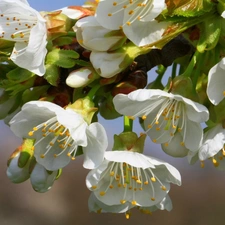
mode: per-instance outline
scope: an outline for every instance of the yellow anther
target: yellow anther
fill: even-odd
[[[135,181],[139,184],[143,183],[141,181],[141,180],[140,181],[139,179]]]
[[[144,114],[142,117],[143,120],[146,120],[147,118],[146,114],[145,116]]]
[[[27,134],[30,136],[33,136],[33,133],[35,132],[31,131]]]
[[[112,13],[108,13],[109,18],[111,15],[112,17]]]
[[[183,130],[180,128],[177,129],[179,133],[180,132]]]
[[[100,214],[102,211],[101,207],[100,210],[99,208],[96,212]]]
[[[155,177],[151,177],[151,181],[154,182],[156,182],[156,178]]]
[[[131,9],[128,14],[131,15],[134,13],[133,9],[132,11]]]
[[[34,145],[33,147],[32,145],[31,150],[34,151],[35,149]]]
[[[95,185],[94,185],[90,188],[94,190],[98,187]]]
[[[170,135],[172,138],[174,135],[174,133],[171,132]]]
[[[150,199],[153,201],[155,201],[155,198],[153,197]]]
[[[168,147],[169,143],[167,142],[163,144],[165,145],[163,146]]]
[[[160,188],[164,191],[166,191],[167,190],[165,186],[163,186]]]
[[[12,33],[11,38],[14,39],[15,37],[14,33],[13,35]]]
[[[223,91],[223,95],[225,96],[225,91]]]
[[[129,21],[125,23],[129,26],[131,25],[131,22]]]
[[[67,156],[70,157],[71,155],[70,151],[69,153],[68,151]]]
[[[183,142],[180,143],[181,146],[185,146],[185,143]]]
[[[171,127],[174,129],[178,128],[174,125]]]
[[[118,183],[118,187],[121,187],[123,185],[120,183]]]
[[[110,174],[110,176],[114,176],[115,172],[114,174],[114,171],[111,171]]]
[[[156,130],[159,131],[160,131],[160,127],[156,127]]]
[[[39,129],[37,127],[33,127],[33,131],[37,131]]]
[[[148,185],[148,181],[145,181],[144,184],[147,185]]]
[[[212,161],[215,167],[218,167],[219,165],[218,161],[214,158],[212,158]]]
[[[133,189],[132,186],[129,186],[128,189],[131,190]]]
[[[103,191],[99,193],[101,195],[99,196],[104,196],[105,194],[105,192]]]
[[[127,5],[124,5],[123,7],[124,9],[127,8]]]
[[[75,160],[76,158],[75,157],[71,157],[71,160]]]
[[[200,164],[201,168],[204,168],[205,164],[204,166],[204,161],[201,161]]]
[[[144,190],[142,189],[144,188],[139,188],[140,191]]]
[[[44,137],[48,136],[44,133],[44,134],[41,135]]]
[[[219,159],[222,160],[223,160],[223,156],[220,156]]]
[[[41,153],[40,158],[45,158],[45,156],[46,155],[42,154]]]
[[[127,116],[129,119],[134,120],[135,120],[135,117],[133,116]]]
[[[158,119],[155,123],[157,126],[159,123]]]
[[[134,199],[131,203],[132,205],[136,205],[137,203]]]
[[[113,6],[116,6],[117,4],[117,2],[113,2]]]
[[[120,200],[121,205],[122,204],[125,204],[126,202],[126,200]]]
[[[137,191],[137,188],[132,189],[135,191]]]
[[[22,33],[20,33],[20,38],[23,38],[24,36],[24,34]]]
[[[113,185],[110,185],[109,188],[112,189],[113,187]]]
[[[50,142],[49,145],[52,146],[55,144],[52,142]]]
[[[126,188],[127,184],[125,183],[124,182],[123,187]]]
[[[127,212],[125,214],[126,219],[129,219],[130,218],[130,214],[131,213]]]
[[[52,155],[55,157],[53,158],[57,158],[57,154]]]
[[[223,148],[222,151],[222,155],[225,156],[225,150]]]

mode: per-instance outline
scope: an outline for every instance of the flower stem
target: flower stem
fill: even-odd
[[[177,67],[177,63],[173,63],[172,67],[172,71],[171,78],[174,79],[176,75]]]
[[[133,119],[131,119],[127,116],[124,116],[124,131],[122,132],[127,132],[132,131],[133,127]]]
[[[98,84],[93,87],[92,88],[88,93],[86,97],[87,98],[90,100],[93,100],[93,98],[96,93],[101,86],[102,85]]]

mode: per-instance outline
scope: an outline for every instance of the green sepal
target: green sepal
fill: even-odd
[[[82,146],[78,146],[76,153],[75,157],[76,155],[76,157],[82,155],[83,155],[83,150]]]
[[[33,139],[24,139],[23,143],[21,147],[20,155],[18,161],[18,167],[23,168],[28,162],[33,155],[33,148],[35,140]]]
[[[200,27],[200,38],[197,44],[197,50],[201,53],[205,52],[204,51],[213,49],[217,44],[220,38],[221,30],[221,23],[222,18],[216,17],[214,17],[206,20],[199,25]]]
[[[138,137],[136,133],[132,132],[128,131],[130,132],[124,132],[118,135],[115,134],[114,137],[114,144],[112,150],[123,151],[125,151],[123,150],[134,152],[143,153],[144,149],[145,140],[146,138],[146,134],[144,134],[139,137]]]
[[[60,67],[65,68],[70,68],[76,65],[76,61],[74,60],[79,58],[79,54],[76,52],[72,50],[65,50],[57,48],[54,48],[52,51],[47,54],[46,60],[46,64],[53,64]]]
[[[44,67],[46,67],[46,71],[44,77],[48,82],[50,84],[54,86],[57,86],[59,82],[60,73],[59,68],[57,65],[52,64],[48,64]]]
[[[58,180],[62,173],[62,169],[63,168],[59,169],[57,174],[55,178],[55,180]]]

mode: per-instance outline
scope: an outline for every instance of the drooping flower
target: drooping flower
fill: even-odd
[[[129,95],[119,94],[114,98],[115,109],[121,114],[134,117],[143,117],[145,128],[147,133],[155,143],[163,143],[167,149],[167,153],[176,156],[184,156],[184,149],[179,153],[179,147],[176,153],[170,146],[170,143],[175,140],[179,140],[179,144],[192,151],[197,151],[201,143],[203,136],[203,132],[200,123],[207,121],[209,114],[207,108],[204,106],[187,98],[160,90],[140,90],[132,91]]]
[[[77,21],[74,27],[74,31],[76,32],[77,41],[78,41],[80,45],[89,50],[94,51],[106,51],[114,49],[116,49],[116,46],[120,46],[126,39],[123,33],[119,30],[112,30],[105,28],[99,24],[94,16],[88,16]]]
[[[151,157],[148,157],[140,153],[127,151],[113,151],[105,153],[105,159],[100,166],[88,173],[86,180],[86,185],[94,194],[98,200],[106,205],[110,206],[127,204],[124,210],[131,204],[133,206],[150,207],[158,204],[165,198],[170,188],[170,183],[181,185],[181,180],[180,173],[172,166],[167,163]]]
[[[123,1],[107,0],[100,0],[96,12],[96,18],[101,25],[106,28],[114,30],[122,29],[125,34],[132,42],[138,46],[142,46],[152,44],[157,41],[161,38],[166,26],[169,24],[165,23],[158,23],[155,19],[166,7],[164,0],[152,0],[154,1],[147,0],[143,1],[137,0],[127,0]]]
[[[22,109],[10,122],[10,128],[17,136],[22,137],[34,138],[36,141],[34,145],[34,155],[38,163],[44,166],[47,170],[54,171],[64,167],[69,163],[71,159],[74,160],[79,145],[83,147],[84,157],[84,162],[83,166],[86,168],[94,168],[102,162],[104,156],[104,152],[107,147],[107,136],[102,125],[96,122],[90,124],[86,122],[83,116],[72,108],[73,105],[69,106],[65,109],[52,103],[43,101],[32,101],[25,104]]]
[[[224,161],[225,153],[224,145],[225,143],[225,129],[221,126],[223,125],[219,124],[212,128],[211,128],[204,133],[203,143],[199,149],[198,156],[201,161],[203,161],[207,159],[212,159],[212,161],[215,167],[216,167],[219,169],[224,170],[225,168],[225,159]]]
[[[125,204],[111,205],[107,205],[102,202],[97,198],[93,192],[92,192],[89,198],[88,203],[89,210],[90,212],[103,213],[125,213],[126,218],[129,219],[130,215],[130,209],[134,208],[135,206],[128,202],[124,203]],[[161,210],[165,210],[170,211],[172,208],[172,203],[170,198],[168,194],[161,202],[153,206],[149,207],[138,207],[139,211],[146,214],[153,214],[151,213],[159,209]]]
[[[15,0],[0,0],[0,38],[3,39],[13,41],[15,42],[14,48],[10,57],[12,61],[20,67],[28,70],[40,76],[44,75],[45,71],[44,62],[47,51],[46,47],[47,41],[47,33],[45,21],[42,17],[37,11],[30,7],[27,1]]]
[[[215,105],[217,105],[224,99],[225,95],[225,78],[224,74],[225,70],[225,58],[222,58],[220,62],[213,66],[210,70],[208,75],[208,79],[207,90],[206,90],[209,100]]]

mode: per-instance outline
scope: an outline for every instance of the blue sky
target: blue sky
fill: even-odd
[[[39,11],[49,11],[58,9],[62,8],[66,6],[75,5],[82,5],[82,3],[86,2],[83,0],[65,0],[61,1],[55,0],[28,0],[30,6]]]

